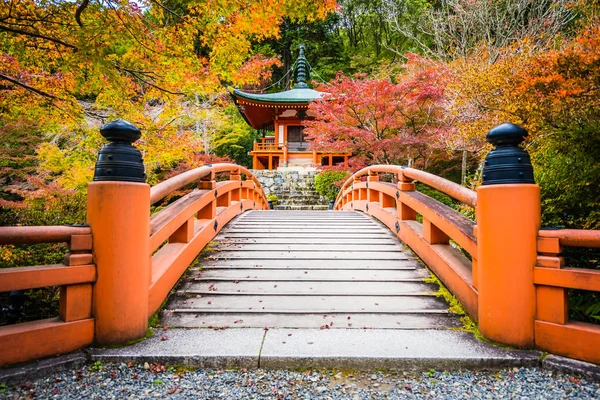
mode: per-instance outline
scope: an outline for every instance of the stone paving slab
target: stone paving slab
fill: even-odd
[[[265,337],[260,360],[261,367],[269,369],[288,368],[343,368],[363,370],[382,369],[421,370],[425,369],[452,370],[463,368],[473,369],[499,367],[534,366],[539,364],[540,352],[507,350],[479,341],[471,333],[454,330],[419,330],[415,331],[371,329],[365,330],[315,330],[271,329]]]
[[[471,333],[453,330],[421,330],[417,331],[372,329],[362,330],[276,329],[231,329],[216,331],[208,329],[159,329],[153,337],[137,344],[114,349],[90,349],[91,361],[114,362],[159,362],[163,364],[208,368],[228,368],[235,367],[277,369],[312,368],[370,370],[376,369],[399,370],[454,370],[463,368],[478,369],[506,367],[539,366],[541,352],[508,350],[478,341]]]
[[[90,350],[91,360],[106,362],[158,362],[162,364],[193,367],[198,368],[231,368],[235,367],[256,368],[258,364],[259,356],[265,332],[263,329],[231,329],[223,330],[201,329],[158,329],[153,337],[134,345],[110,349],[104,349],[94,348]]]
[[[72,353],[35,361],[6,368],[0,369],[0,383],[10,385],[42,378],[53,373],[80,368],[87,364],[87,358],[83,351],[77,351]]]
[[[317,328],[329,326],[329,329],[370,328],[375,326],[379,329],[412,329],[416,330],[429,329],[445,329],[449,327],[460,328],[460,324],[453,315],[415,313],[411,314],[374,314],[370,313],[360,314],[344,314],[328,313],[325,318],[320,314],[303,314],[278,312],[274,313],[222,312],[218,313],[198,312],[193,313],[188,310],[181,312],[172,312],[168,317],[163,319],[169,325],[186,328],[205,327],[256,328],[272,327],[301,328]]]

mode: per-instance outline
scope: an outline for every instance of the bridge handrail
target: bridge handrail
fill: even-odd
[[[560,244],[564,246],[577,247],[581,247],[600,248],[600,231],[596,230],[566,229],[544,229],[539,231],[538,236],[543,237],[559,239]]]
[[[540,229],[540,188],[532,183],[483,185],[475,192],[428,173],[410,168],[378,165],[362,169],[349,178],[344,184],[334,205],[335,209],[362,211],[378,219],[418,254],[428,266],[460,301],[467,313],[478,322],[482,335],[498,342],[528,347],[534,347],[554,353],[596,363],[600,361],[600,325],[569,320],[568,290],[600,291],[600,270],[567,267],[562,252],[564,246],[577,247],[600,248],[600,231],[576,229]],[[477,224],[436,200],[416,191],[414,179],[445,193],[476,209]],[[398,176],[398,184],[379,182],[379,173],[392,173]],[[521,325],[519,329],[508,332],[505,327],[513,323],[516,314]],[[514,306],[507,293],[519,294],[519,307]],[[451,243],[451,239],[472,256],[469,260]],[[359,179],[367,174],[366,183]]]
[[[91,228],[84,226],[80,227],[74,226],[11,226],[0,229],[0,245],[21,244],[55,243],[66,242],[70,242],[72,235],[84,235],[91,234]]]
[[[357,210],[362,211],[378,219],[416,252],[460,301],[469,315],[476,320],[478,315],[477,266],[477,240],[474,233],[474,222],[435,199],[415,191],[414,178],[468,205],[475,207],[477,203],[476,193],[455,183],[428,173],[414,169],[391,165],[375,165],[360,170],[351,176],[343,185],[334,204],[334,209]],[[397,174],[398,184],[379,182],[378,173],[388,173]],[[471,255],[472,261],[449,243],[452,239]],[[367,182],[361,182],[358,178],[367,175]],[[417,221],[417,213],[422,215],[422,223]]]
[[[475,192],[456,183],[427,172],[412,168],[393,165],[373,165],[362,169],[353,174],[343,185],[338,196],[338,200],[346,188],[350,186],[355,179],[374,173],[389,173],[396,174],[400,177],[404,177],[416,180],[422,183],[440,191],[471,207],[476,207],[477,203],[477,196]]]
[[[596,363],[600,362],[600,327],[595,324],[570,320],[569,315],[569,303],[567,294],[569,290],[580,290],[596,292],[600,292],[600,271],[587,268],[576,268],[565,266],[565,260],[562,256],[562,246],[575,247],[600,248],[600,231],[596,230],[562,229],[542,229],[538,231],[537,250],[538,254],[533,276],[536,293],[535,340],[538,347],[545,350]],[[588,346],[580,346],[584,341]]]
[[[18,323],[0,327],[0,346],[3,350],[0,356],[0,366],[47,356],[52,354],[69,352],[90,345],[94,340],[94,327],[95,321],[92,315],[92,285],[97,279],[96,267],[93,262],[91,228],[87,226],[16,226],[0,228],[0,245],[8,245],[52,243],[67,242],[69,251],[65,256],[62,264],[13,267],[0,269],[0,292],[14,291],[57,286],[60,287],[58,317]]]
[[[225,163],[219,163],[217,164],[207,165],[196,168],[177,175],[156,185],[151,188],[150,203],[154,204],[173,192],[188,184],[192,183],[208,176],[212,173],[227,172],[236,172],[244,175],[255,183],[257,188],[262,188],[261,184],[255,176],[246,168],[235,164]]]

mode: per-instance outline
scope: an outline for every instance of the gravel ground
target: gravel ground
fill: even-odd
[[[160,365],[106,364],[95,363],[80,370],[58,373],[46,378],[12,387],[0,386],[0,399],[153,399],[157,398],[180,399],[392,399],[581,399],[600,398],[600,383],[576,377],[534,368],[518,368],[493,371],[478,371],[440,372],[432,370],[422,373],[390,373],[374,372],[370,373],[318,371],[218,370],[188,370],[169,368]]]

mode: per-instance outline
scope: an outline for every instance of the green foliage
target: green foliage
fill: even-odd
[[[419,182],[416,182],[416,190],[432,198],[453,209],[458,210],[461,203],[453,198],[449,196],[444,193],[437,190]]]
[[[274,194],[269,194],[266,199],[272,201],[273,205],[273,206],[277,206],[279,203],[278,197]]]
[[[600,324],[600,293],[580,290],[568,290],[569,304],[569,318],[574,320],[598,324]],[[562,254],[565,259],[565,263],[566,267],[582,268],[600,270],[600,249],[592,248],[565,247]]]
[[[573,320],[600,324],[600,295],[595,292],[590,292],[579,290],[568,290],[569,304],[569,318]]]
[[[104,368],[101,361],[95,361],[89,368],[89,370],[96,372],[100,371]]]
[[[341,186],[348,176],[348,172],[344,171],[336,171],[333,170],[329,171],[324,171],[319,174],[315,177],[315,188],[318,193],[329,200],[335,200],[340,190]]]
[[[220,130],[216,131],[213,138],[213,148],[214,154],[220,157],[226,156],[238,164],[251,168],[252,166],[252,158],[247,153],[252,150],[254,141],[259,139],[260,135],[257,131],[253,129],[244,121],[236,108],[231,105],[224,109],[224,114],[227,119],[227,124],[223,125]]]
[[[541,188],[543,220],[543,226],[570,228],[600,229],[600,146],[598,146],[598,130],[600,126],[588,125],[585,129],[570,129],[568,138],[555,135],[553,141],[547,141],[541,149],[537,145],[532,153],[535,165],[536,179]]]

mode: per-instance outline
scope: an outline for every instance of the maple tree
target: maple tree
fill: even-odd
[[[335,2],[328,0],[237,2],[210,0],[199,1],[145,0],[133,2],[125,0],[82,0],[77,2],[20,0],[2,0],[0,12],[0,136],[6,147],[18,148],[25,138],[28,146],[37,147],[38,173],[50,182],[55,180],[65,188],[84,189],[91,178],[96,155],[103,142],[98,133],[98,126],[112,118],[124,118],[140,127],[143,133],[139,146],[144,154],[151,183],[157,183],[157,174],[180,163],[197,159],[197,154],[207,150],[208,139],[199,140],[195,124],[189,122],[198,113],[210,113],[218,118],[229,103],[222,84],[228,83],[240,86],[269,81],[271,67],[280,63],[276,58],[252,54],[251,43],[279,36],[279,26],[283,17],[296,21],[320,19],[335,8]],[[4,168],[3,175],[12,182],[26,179],[14,169]],[[233,120],[229,113],[217,125],[224,129]]]
[[[532,157],[537,182],[541,185],[545,224],[557,226],[566,225],[598,229],[600,218],[598,211],[600,193],[600,149],[597,144],[600,139],[598,135],[600,96],[598,89],[600,82],[600,55],[597,50],[600,45],[600,27],[595,21],[581,29],[578,35],[570,39],[563,38],[559,47],[541,51],[526,40],[518,45],[519,51],[513,51],[509,48],[492,64],[486,57],[478,56],[456,61],[452,66],[456,75],[455,85],[449,88],[453,99],[451,111],[455,119],[456,130],[450,142],[468,141],[475,148],[487,150],[484,138],[487,131],[498,123],[509,121],[523,125],[529,132],[527,147]],[[485,155],[486,151],[481,151],[480,156]]]
[[[372,164],[402,164],[413,163],[425,168],[433,154],[440,150],[436,145],[436,140],[446,128],[442,116],[445,99],[445,87],[450,77],[441,64],[434,63],[412,54],[404,73],[397,77],[397,82],[393,83],[388,79],[369,79],[362,75],[358,75],[353,78],[341,75],[328,84],[321,85],[318,89],[327,93],[323,98],[310,104],[309,111],[315,115],[315,120],[305,122],[307,138],[311,143],[311,147],[318,150],[332,150],[338,152],[351,152],[353,156],[349,162],[353,169]]]

